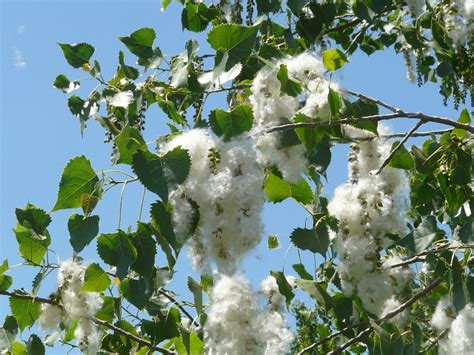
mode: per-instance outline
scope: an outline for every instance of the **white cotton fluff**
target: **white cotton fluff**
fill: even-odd
[[[278,285],[274,276],[268,275],[260,284],[260,292],[267,298],[267,302],[271,310],[278,310],[282,307],[284,299],[283,295],[279,291]],[[295,277],[291,276],[286,276],[287,281],[294,289],[295,285]]]
[[[393,323],[402,331],[404,328],[408,320],[409,315],[408,310],[409,309],[405,309],[404,311],[398,313],[394,316],[387,321],[389,321]],[[396,297],[392,297],[388,299],[384,303],[383,307],[381,317],[384,317],[389,313],[399,308],[401,305],[400,301],[395,298]]]
[[[440,340],[440,347],[444,350],[446,354],[469,355],[473,353],[474,345],[474,308],[472,304],[467,304],[459,313],[451,324],[450,329],[446,337]]]
[[[397,254],[392,254],[385,259],[382,266],[385,268],[392,280],[392,286],[397,294],[401,294],[403,290],[409,283],[414,277],[414,273],[408,266],[400,267],[392,267],[392,266],[400,263],[404,260]]]
[[[131,91],[126,91],[115,94],[114,96],[107,96],[106,99],[109,105],[116,107],[128,108],[128,107],[130,103],[133,98],[133,92]]]
[[[214,286],[210,295],[211,307],[208,314],[208,318],[204,329],[207,354],[284,354],[293,338],[291,331],[287,327],[284,317],[279,313],[271,310],[261,311],[258,306],[256,298],[247,279],[240,275],[222,276]]]
[[[416,18],[417,17],[424,12],[426,8],[425,1],[426,0],[406,0],[406,2],[412,15]]]
[[[432,316],[430,323],[438,332],[444,331],[444,330],[449,328],[454,319],[456,313],[451,301],[448,297],[443,297],[438,303]]]
[[[70,259],[60,264],[58,276],[58,283],[61,303],[66,314],[70,319],[76,319],[80,321],[74,333],[79,347],[85,352],[95,353],[99,345],[101,336],[97,327],[89,318],[94,317],[97,312],[102,308],[103,300],[99,293],[91,292],[81,292],[84,280],[85,268],[80,262]]]
[[[41,306],[41,310],[39,320],[39,328],[43,331],[53,330],[54,331],[58,329],[61,321],[64,315],[62,309],[54,305],[43,303]]]
[[[276,165],[285,179],[293,183],[300,179],[301,175],[307,168],[307,161],[304,147],[300,145],[275,149],[278,145],[281,133],[260,134],[267,128],[281,124],[283,120],[291,120],[298,112],[313,118],[329,119],[330,110],[328,101],[329,83],[323,76],[325,71],[322,62],[313,55],[308,53],[303,53],[298,56],[282,60],[276,63],[274,69],[263,68],[256,76],[252,85],[252,95],[250,99],[255,121],[253,132],[257,137],[258,162],[263,165]],[[281,64],[287,65],[289,76],[297,80],[301,84],[303,91],[301,95],[305,101],[301,109],[298,98],[281,93],[281,87],[277,74]],[[339,90],[335,84],[331,84],[332,90]]]
[[[84,353],[89,354],[96,354],[100,348],[100,344],[102,335],[97,326],[91,320],[82,318],[84,319],[80,319],[74,332],[74,336],[76,337],[77,341],[77,345]]]
[[[173,220],[179,237],[184,239],[192,221],[192,208],[189,199],[195,202],[199,209],[199,222],[196,233],[190,240],[189,253],[195,267],[208,267],[211,262],[215,262],[220,272],[234,273],[241,258],[260,243],[263,227],[260,215],[264,200],[262,189],[264,173],[257,163],[255,146],[253,140],[241,138],[226,143],[203,129],[195,129],[179,135],[160,147],[161,152],[165,153],[179,146],[188,150],[191,158],[191,168],[185,183],[170,195],[170,199],[175,208],[173,212]],[[211,151],[218,152],[221,160],[213,165],[209,157]]]
[[[384,265],[378,266],[380,249],[389,246],[393,241],[385,235],[393,234],[404,237],[408,231],[404,214],[409,208],[409,196],[408,179],[403,171],[387,167],[379,174],[374,173],[381,165],[390,152],[391,144],[387,141],[377,138],[371,133],[348,127],[344,127],[345,134],[352,138],[370,138],[353,145],[349,160],[350,181],[336,188],[333,199],[328,204],[328,212],[339,220],[339,232],[330,238],[340,259],[338,269],[342,288],[346,295],[358,294],[366,310],[379,317],[383,314],[387,300],[394,294],[400,294],[414,275],[406,268],[389,268],[402,260],[397,256],[393,255],[387,258]]]
[[[456,0],[455,2],[440,5],[446,27],[448,34],[455,44],[459,46],[463,46],[468,43],[474,37],[474,2],[471,0]]]

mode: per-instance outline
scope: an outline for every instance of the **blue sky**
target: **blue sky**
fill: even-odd
[[[157,33],[156,44],[167,57],[183,51],[186,40],[196,37],[202,44],[200,53],[207,53],[204,36],[182,31],[180,21],[180,5],[172,4],[165,12],[161,12],[159,0],[149,1],[19,1],[1,0],[1,86],[0,91],[1,181],[0,261],[7,257],[11,265],[21,262],[12,228],[16,221],[14,210],[29,202],[48,211],[54,204],[61,172],[68,160],[82,154],[90,159],[95,169],[110,169],[110,146],[103,144],[103,130],[92,120],[81,138],[78,120],[71,115],[67,107],[67,95],[53,88],[52,83],[57,74],[63,73],[72,79],[84,78],[86,73],[70,68],[65,61],[57,43],[88,42],[96,47],[95,59],[99,60],[105,78],[111,77],[117,66],[118,50],[127,50],[116,37],[129,34],[140,27],[153,27]],[[407,110],[455,118],[459,115],[450,106],[445,107],[435,85],[431,84],[420,88],[406,80],[402,58],[391,50],[368,57],[364,54],[355,55],[336,78],[341,86],[379,98]],[[291,266],[297,258],[293,248],[285,255],[290,243],[288,237],[293,229],[305,225],[305,214],[294,202],[266,206],[263,216],[267,234],[278,234],[282,247],[270,252],[266,250],[266,234],[263,243],[244,263],[245,272],[255,284],[267,276],[269,269],[280,270],[285,266],[285,270],[292,274]],[[73,254],[68,241],[67,220],[71,214],[79,211],[66,210],[54,213],[50,231],[53,240],[52,247],[64,260]],[[108,194],[95,211],[101,218],[100,228],[103,233],[113,232],[117,227],[119,190]],[[346,180],[346,159],[347,147],[333,148],[333,162],[328,174],[326,194],[331,195],[333,188]],[[141,189],[137,184],[126,189],[122,228],[134,225],[138,214]],[[151,141],[164,130],[165,115],[155,107],[148,113],[146,140]],[[192,299],[183,282],[191,271],[183,252],[178,268],[178,275],[172,285],[184,298]],[[24,267],[12,270],[15,287],[30,288],[33,273],[30,268]],[[82,254],[88,262],[96,261],[94,242]],[[55,284],[53,277],[39,292],[46,297]],[[8,305],[4,297],[0,302],[0,323],[8,310]],[[408,124],[397,123],[393,130],[399,132],[409,129],[414,122]],[[85,82],[78,95],[86,95],[94,84]],[[211,106],[224,108],[224,100],[211,100]],[[313,262],[312,255],[302,255],[311,270]],[[126,52],[126,62],[131,65],[135,60],[134,56]],[[148,203],[155,199],[149,192],[145,197]],[[160,265],[166,264],[162,257]]]

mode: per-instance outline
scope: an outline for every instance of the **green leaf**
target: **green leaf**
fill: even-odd
[[[19,328],[21,332],[27,327],[31,326],[38,318],[40,314],[40,303],[30,299],[21,299],[13,297],[10,297],[9,302],[11,311],[17,322]],[[14,291],[17,293],[22,293],[19,291]]]
[[[161,314],[159,313],[157,318],[154,322],[152,321],[142,321],[144,331],[150,338],[153,343],[159,343],[164,340],[173,338],[179,335],[179,326],[181,319],[179,312],[175,307],[171,307],[166,314]]]
[[[226,64],[226,69],[229,69],[239,62],[243,61],[249,57],[253,49],[258,31],[258,26],[250,27],[234,24],[222,24],[213,27],[209,33],[207,39],[212,48],[219,51],[228,51],[229,58]]]
[[[119,154],[116,163],[121,164],[131,164],[133,155],[139,150],[145,151],[148,149],[146,143],[143,138],[139,130],[133,127],[127,126],[121,130],[121,132],[115,137],[114,141],[117,147]]]
[[[0,274],[2,274],[9,269],[9,266],[8,259],[4,259],[1,265],[0,266]]]
[[[29,339],[27,343],[27,355],[44,355],[45,353],[45,347],[43,343],[39,337],[35,334],[32,334]]]
[[[156,97],[157,101],[160,107],[163,111],[172,121],[180,125],[185,125],[186,121],[183,117],[176,109],[172,101],[162,99],[161,97]]]
[[[187,150],[178,147],[168,152],[164,156],[160,157],[150,152],[137,151],[132,158],[132,168],[142,184],[151,191],[159,195],[163,201],[167,202],[168,198],[168,191],[177,185],[183,183],[188,175],[191,163],[190,157]]]
[[[275,235],[270,235],[268,236],[267,245],[268,249],[275,249],[279,247],[279,240],[277,236]]]
[[[94,210],[98,203],[99,199],[98,197],[87,193],[85,193],[81,195],[81,207],[85,215],[85,217],[89,217],[89,214]]]
[[[467,124],[469,125],[471,123],[471,119],[468,110],[465,108],[464,108],[459,116],[457,121],[458,123]],[[463,138],[467,136],[467,132],[465,130],[457,128],[456,128],[451,132],[460,138]]]
[[[99,236],[97,243],[97,250],[99,255],[106,263],[117,267],[117,275],[121,280],[127,275],[129,267],[135,260],[137,256],[137,250],[133,245],[130,236],[121,230],[120,229],[117,233],[111,234],[103,234]]]
[[[399,147],[391,159],[389,163],[390,167],[408,170],[411,170],[414,166],[414,160],[413,158],[407,149],[402,145],[403,146]],[[397,142],[393,142],[391,150],[392,151],[398,146],[400,142],[396,141]]]
[[[329,238],[328,234],[327,227],[324,223],[318,223],[315,229],[308,229],[296,228],[292,233],[290,237],[293,244],[300,249],[304,250],[308,250],[314,253],[319,253],[324,257],[329,246]]]
[[[95,317],[99,319],[104,320],[108,322],[113,322],[114,316],[114,311],[115,301],[119,302],[118,300],[113,297],[106,296],[102,296],[103,301],[104,301],[101,309],[96,313]]]
[[[102,269],[98,263],[91,263],[87,268],[85,272],[84,281],[82,288],[81,287],[81,292],[100,292],[104,291],[108,288],[110,284],[110,280],[108,274]]]
[[[71,82],[64,74],[59,74],[56,78],[53,84],[55,88],[59,89],[65,93],[68,93],[72,91],[71,86],[70,88]],[[73,82],[73,89],[75,89],[79,88],[80,84],[78,81],[74,81],[76,82]]]
[[[444,233],[437,228],[436,218],[433,216],[428,216],[417,226],[415,230],[406,236],[398,242],[398,244],[407,248],[411,255],[415,255],[420,253],[427,249],[431,245],[433,241],[440,238]]]
[[[12,277],[7,275],[0,274],[0,291],[4,291],[8,290],[11,285],[12,285],[13,281]]]
[[[233,138],[243,133],[248,131],[252,128],[253,118],[252,109],[250,105],[238,105],[229,112],[218,109],[212,110],[209,116],[209,122],[214,133],[219,137],[223,136],[224,141],[229,141]]]
[[[323,287],[321,287],[319,283],[315,281],[311,280],[296,280],[297,286],[310,295],[314,299],[318,302],[318,305],[320,305],[327,309],[331,306],[333,302],[331,298]]]
[[[182,339],[185,337],[176,337],[171,340],[172,344],[173,344],[178,355],[194,355],[203,354],[204,347],[204,343],[195,332],[191,332],[186,340]]]
[[[130,36],[126,37],[119,37],[119,40],[123,42],[130,51],[132,53],[141,58],[149,58],[153,56],[153,43],[156,37],[156,34],[154,30],[150,28],[142,28],[133,32]]]
[[[456,159],[454,167],[451,171],[451,176],[452,182],[458,185],[462,185],[469,184],[471,180],[472,158],[471,153],[466,151],[462,149],[456,149]]]
[[[51,222],[51,217],[43,210],[38,208],[33,205],[28,203],[24,209],[16,209],[15,212],[19,224],[24,227],[30,231],[33,237],[40,239],[44,239],[48,233],[46,229]]]
[[[99,231],[99,216],[84,217],[84,216],[78,214],[74,214],[69,218],[68,223],[68,228],[70,235],[70,243],[76,253],[80,252],[96,237]]]
[[[18,326],[16,320],[13,316],[7,316],[4,322],[3,327],[0,327],[0,352],[5,353],[11,349],[17,335],[18,331]]]
[[[309,0],[288,0],[287,3],[288,8],[296,15],[298,15],[298,12],[304,8],[309,2]]]
[[[213,20],[218,14],[218,10],[212,6],[208,8],[204,3],[196,3],[188,2],[182,12],[181,21],[183,29],[187,29],[194,32],[200,32],[206,29],[211,20]]]
[[[375,103],[366,101],[361,99],[351,103],[345,100],[345,111],[343,114],[344,117],[351,117],[358,118],[367,116],[378,115],[379,113],[378,107]],[[358,123],[352,126],[361,129],[366,130],[375,134],[379,134],[377,130],[378,125],[377,121],[371,120],[366,120]]]
[[[26,344],[21,341],[14,341],[12,345],[12,349],[11,354],[14,355],[27,355],[27,349]]]
[[[154,267],[155,261],[156,251],[156,244],[151,235],[151,232],[146,224],[138,223],[137,231],[135,232],[133,237],[132,242],[134,246],[137,251],[137,257],[136,261],[132,265],[132,269],[145,278],[145,280],[149,280],[152,275]]]
[[[297,264],[292,265],[292,266],[295,271],[302,279],[309,280],[313,280],[313,276],[306,271],[305,267],[302,263],[299,263]]]
[[[464,269],[461,265],[457,257],[453,256],[450,267],[449,271],[450,291],[452,295],[453,304],[457,312],[459,312],[463,309],[466,304],[466,296],[464,290]]]
[[[172,247],[177,255],[183,244],[178,241],[174,232],[171,212],[162,202],[158,201],[153,203],[150,210],[151,220],[158,230],[160,235],[164,238],[167,243]]]
[[[323,28],[323,23],[322,18],[316,16],[309,19],[301,16],[296,24],[296,29],[298,34],[309,43],[313,43],[317,39],[321,32]]]
[[[199,283],[192,278],[192,277],[188,276],[187,284],[188,288],[192,293],[194,298],[194,307],[195,307],[198,314],[199,315],[204,312],[203,311],[203,304],[202,289],[200,283]]]
[[[73,45],[62,43],[57,43],[61,48],[66,59],[69,64],[75,68],[81,68],[84,64],[88,64],[91,57],[95,51],[94,47],[89,44],[85,43],[71,44]]]
[[[96,194],[96,184],[100,181],[93,169],[89,160],[83,156],[79,156],[69,161],[62,174],[60,182],[57,200],[52,211],[57,211],[62,209],[77,208],[81,207],[81,197],[84,193],[88,193],[92,195]]]
[[[123,296],[128,301],[140,310],[144,308],[148,301],[150,297],[150,292],[147,286],[146,282],[143,278],[135,279],[125,278],[120,284],[120,291]]]
[[[277,283],[280,294],[281,294],[285,297],[285,301],[287,308],[288,308],[291,302],[291,301],[294,297],[294,295],[292,287],[288,282],[283,272],[275,271],[270,271],[271,277],[272,275],[275,279]]]
[[[339,118],[340,114],[340,111],[342,107],[342,102],[341,100],[338,92],[333,90],[329,87],[328,100],[330,107],[331,113],[331,117],[338,118]]]
[[[264,192],[268,200],[275,203],[280,202],[290,197],[303,204],[309,204],[313,199],[313,194],[311,189],[305,179],[301,179],[295,184],[290,183],[284,180],[272,173],[270,173],[265,180],[264,185]]]
[[[180,147],[178,147],[168,152],[163,156],[161,157],[163,162],[163,169],[167,184],[169,188],[174,189],[178,185],[184,183],[189,173],[191,165],[191,159],[189,154],[187,150]]]
[[[288,70],[286,65],[284,64],[280,64],[279,70],[277,74],[277,77],[280,82],[280,89],[282,93],[285,93],[290,96],[296,97],[302,92],[302,88],[301,86],[297,80],[288,76]]]
[[[343,67],[346,62],[347,64],[347,58],[345,54],[337,48],[332,48],[334,49],[325,50],[323,53],[323,63],[326,68],[331,71],[334,71],[339,69]]]
[[[119,51],[119,60],[120,68],[122,72],[125,76],[126,77],[132,80],[133,80],[137,79],[139,75],[139,71],[135,68],[130,66],[127,66],[124,61],[124,55],[123,51]]]
[[[31,232],[32,230],[21,225],[17,224],[16,228],[13,230],[15,234],[17,240],[19,244],[19,249],[22,256],[25,260],[34,264],[37,265],[41,264],[43,258],[47,251],[51,241],[51,239],[47,230],[44,231],[44,235],[40,238],[37,237]]]

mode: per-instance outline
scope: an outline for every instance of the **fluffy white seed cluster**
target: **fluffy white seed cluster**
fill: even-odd
[[[454,308],[448,298],[443,298],[438,303],[435,311],[432,317],[431,325],[440,332],[449,328],[448,334],[441,339],[439,343],[441,349],[447,354],[466,355],[472,354],[474,347],[474,308],[473,304],[467,304],[456,317]]]
[[[199,207],[199,222],[196,233],[191,239],[189,253],[195,267],[210,267],[211,260],[215,262],[220,272],[231,274],[236,271],[238,263],[245,253],[254,248],[260,242],[263,228],[260,216],[264,200],[262,192],[263,172],[256,162],[256,153],[254,141],[250,139],[239,139],[227,142],[213,136],[203,129],[195,129],[179,135],[160,148],[164,153],[179,146],[188,150],[192,162],[190,171],[185,183],[171,194],[170,200],[175,207],[173,214],[174,225],[179,238],[183,238],[189,233],[193,214],[193,207],[189,200],[194,201]]]
[[[211,306],[205,328],[206,349],[208,354],[266,354],[270,355],[284,354],[292,340],[293,336],[287,325],[283,315],[270,307],[262,311],[258,305],[256,294],[252,291],[249,281],[243,276],[236,274],[232,276],[222,276],[215,285],[210,295]]]
[[[274,69],[263,69],[257,74],[252,89],[251,103],[254,117],[254,127],[248,135],[226,142],[203,129],[194,129],[177,135],[159,147],[160,153],[164,154],[179,146],[187,150],[191,159],[191,167],[186,182],[170,193],[170,201],[173,205],[173,221],[177,237],[183,240],[192,233],[189,243],[189,254],[195,267],[210,271],[214,262],[219,278],[210,295],[210,309],[205,328],[206,346],[210,354],[279,354],[285,352],[293,337],[281,313],[282,297],[273,278],[264,280],[261,293],[267,296],[267,307],[262,312],[258,305],[257,296],[251,289],[249,282],[242,276],[238,274],[239,262],[247,252],[255,248],[261,240],[262,230],[261,212],[264,201],[262,190],[265,174],[263,170],[269,166],[276,166],[287,181],[296,182],[308,167],[304,146],[300,144],[289,147],[278,147],[280,137],[275,134],[264,134],[265,129],[282,123],[282,119],[292,119],[298,112],[313,118],[327,119],[330,113],[328,101],[329,82],[323,78],[324,68],[321,61],[307,53],[277,62]],[[281,84],[276,75],[282,63],[287,66],[289,76],[300,83],[303,91],[299,98],[281,93]],[[197,206],[199,220],[195,232],[191,231]]]
[[[448,33],[448,34],[456,45],[462,46],[473,40],[474,32],[474,1],[470,0],[456,0],[453,2],[443,5],[442,10],[443,16]]]
[[[291,182],[296,182],[307,167],[307,162],[305,156],[305,148],[300,144],[294,146],[278,149],[279,134],[257,134],[265,129],[282,123],[282,118],[291,119],[295,114],[300,113],[313,118],[318,117],[326,120],[330,113],[330,108],[328,103],[329,83],[323,76],[325,70],[321,61],[309,53],[304,53],[295,57],[277,62],[274,69],[263,69],[256,76],[252,86],[253,95],[249,98],[253,108],[255,123],[254,131],[257,136],[257,157],[260,164],[264,165],[276,165],[285,179]],[[302,107],[298,98],[281,93],[281,87],[277,74],[281,64],[287,65],[289,77],[299,82],[303,90],[304,103]],[[332,84],[332,89],[337,91],[337,86]]]
[[[197,205],[200,217],[197,229],[190,241],[189,254],[195,267],[210,269],[215,262],[219,272],[230,274],[235,272],[242,257],[260,243],[263,228],[260,216],[264,200],[262,192],[264,177],[264,168],[270,165],[276,165],[286,179],[292,182],[298,181],[307,167],[304,145],[299,144],[294,146],[278,149],[279,137],[275,134],[261,134],[265,128],[280,124],[282,118],[291,119],[298,111],[310,117],[327,117],[330,111],[328,102],[329,82],[322,77],[324,70],[322,62],[308,53],[304,53],[294,58],[284,60],[275,64],[278,69],[281,63],[287,66],[289,76],[301,83],[303,90],[302,97],[306,102],[300,109],[300,99],[281,93],[281,84],[277,77],[278,70],[263,69],[257,75],[252,88],[253,95],[250,97],[255,121],[253,130],[249,135],[227,142],[211,134],[206,129],[194,129],[178,135],[160,146],[159,150],[163,154],[179,146],[189,151],[192,163],[188,177],[184,184],[171,193],[170,201],[176,207],[173,211],[173,219],[179,239],[189,235],[193,219],[193,205]]]
[[[41,308],[41,312],[39,320],[39,325],[42,330],[49,330],[58,331],[61,321],[68,323],[72,320],[79,320],[74,332],[78,345],[81,350],[93,353],[99,348],[101,334],[97,327],[90,318],[95,316],[102,306],[103,300],[99,293],[89,292],[81,292],[84,281],[85,268],[82,264],[71,259],[60,263],[58,278],[58,287],[59,299],[62,309],[53,305],[43,304]]]
[[[329,213],[339,220],[339,230],[337,234],[331,231],[331,238],[340,260],[338,268],[343,290],[346,295],[358,294],[366,310],[379,317],[396,308],[400,304],[397,297],[392,299],[392,295],[400,295],[413,275],[408,267],[390,267],[402,261],[397,254],[387,256],[381,267],[378,266],[380,257],[379,251],[393,243],[387,235],[397,235],[402,238],[408,232],[404,215],[409,206],[409,191],[407,177],[403,171],[387,167],[379,174],[375,173],[389,153],[392,145],[388,142],[377,138],[353,144],[349,159],[350,181],[338,187],[328,206]],[[345,127],[346,133],[353,138],[375,138],[356,129]]]

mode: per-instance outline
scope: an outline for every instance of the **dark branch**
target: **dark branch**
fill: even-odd
[[[101,325],[115,332],[135,341],[139,344],[143,346],[147,346],[150,350],[159,352],[163,354],[175,354],[175,352],[169,350],[161,347],[155,346],[150,342],[133,334],[128,332],[123,329],[103,320],[91,317],[87,319],[92,320],[95,324]],[[3,295],[19,299],[24,299],[31,300],[37,302],[50,304],[58,307],[63,308],[61,304],[53,300],[39,297],[35,297],[34,295],[22,294],[12,292],[4,291],[0,291],[0,295]]]
[[[383,317],[372,322],[379,324],[395,316],[403,311],[408,308],[418,300],[423,297],[432,290],[436,287],[442,282],[442,278],[439,277],[432,283],[424,289],[418,293],[413,296],[399,307],[392,311],[388,313]],[[346,327],[339,331],[334,333],[303,349],[297,354],[299,355],[305,353],[334,338],[351,329],[357,328],[368,323],[369,322],[361,322],[356,324]],[[367,335],[372,331],[372,327],[370,326],[361,332],[333,351],[328,354],[338,354]]]
[[[293,123],[276,126],[267,129],[266,133],[270,133],[273,132],[299,128],[312,128],[324,126],[333,126],[346,124],[353,125],[365,121],[381,121],[402,118],[406,118],[419,120],[424,123],[429,122],[434,122],[465,130],[474,134],[474,127],[467,124],[463,124],[443,117],[426,115],[422,113],[408,113],[400,112],[402,113],[397,113],[365,116],[357,118],[346,118],[338,120],[329,120],[313,122],[309,122]]]
[[[158,292],[158,293],[162,295],[169,300],[180,309],[183,314],[191,321],[191,327],[193,324],[199,327],[199,325],[198,323],[192,315],[183,307],[181,303],[180,303],[166,291],[160,289]]]
[[[383,322],[392,318],[403,311],[408,308],[435,288],[444,280],[440,277],[437,277],[431,284],[421,291],[413,296],[399,307],[392,311],[387,313],[384,317],[374,321],[374,323],[379,324]],[[334,350],[328,353],[328,355],[332,355],[339,354],[347,348],[353,344],[357,342],[367,335],[374,329],[370,326]]]
[[[410,131],[406,133],[406,134],[396,147],[392,150],[388,156],[383,162],[379,168],[376,173],[378,176],[384,168],[384,167],[388,165],[396,153],[403,145],[415,132],[424,122],[420,120]]]

